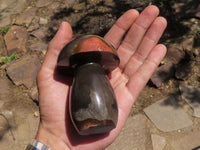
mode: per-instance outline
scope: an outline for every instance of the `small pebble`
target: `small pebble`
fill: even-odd
[[[35,111],[34,113],[34,117],[39,117],[40,115],[39,111]]]
[[[163,60],[159,63],[162,65],[166,64],[166,62],[167,61]]]
[[[43,50],[42,53],[45,57],[47,50]]]
[[[197,56],[199,56],[200,54],[200,53],[199,49],[195,49],[194,51],[194,55]]]
[[[39,24],[44,25],[48,23],[48,20],[45,18],[40,18],[39,23]]]

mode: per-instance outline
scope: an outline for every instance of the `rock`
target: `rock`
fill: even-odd
[[[40,27],[39,24],[39,18],[37,17],[35,17],[32,21],[28,29],[26,30],[29,32],[33,31],[39,28]]]
[[[52,0],[38,0],[36,4],[36,7],[43,7],[47,6],[52,3]]]
[[[33,51],[46,51],[48,46],[47,44],[42,42],[37,42],[39,43],[35,43],[30,46],[30,49]]]
[[[35,117],[39,117],[40,116],[40,112],[39,111],[35,111],[34,114]]]
[[[8,95],[10,95],[10,88],[11,90],[10,81],[6,78],[0,78],[0,101],[3,101],[7,100]]]
[[[195,17],[200,18],[200,12],[197,12],[195,15]]]
[[[63,1],[62,5],[61,6],[60,5],[61,9],[66,8],[73,7],[76,1],[77,0],[70,0],[66,1]]]
[[[0,111],[0,138],[1,136],[1,132],[2,128],[3,128],[7,126],[8,128],[8,123],[6,119],[2,113]]]
[[[1,140],[0,145],[0,149],[3,150],[25,150],[27,145],[29,144],[31,140],[35,138],[35,134],[37,133],[37,130],[39,122],[39,116],[38,118],[34,117],[33,112],[31,113],[26,111],[25,113],[23,110],[19,110],[17,111],[22,111],[21,116],[16,117],[16,119],[17,127],[13,128],[11,128],[8,132],[4,134],[3,138]],[[25,106],[21,105],[21,109],[26,109]],[[18,112],[14,112],[18,115],[20,113]],[[15,109],[16,107],[12,108]],[[24,113],[26,114],[23,114]]]
[[[25,53],[26,51],[26,47],[25,47],[27,39],[27,33],[26,28],[18,26],[12,26],[5,36],[5,42],[7,47],[7,51],[8,55],[12,54],[13,52],[17,52],[18,54]]]
[[[184,35],[181,37],[180,36],[181,39],[188,38],[192,38],[193,37],[194,39],[195,33],[199,27],[199,22],[198,24],[199,20],[196,18],[191,18],[189,19],[188,19],[182,22],[182,24],[190,29],[190,32],[192,32],[192,34],[188,34]]]
[[[165,148],[166,143],[166,139],[165,138],[155,134],[152,134],[151,137],[153,148],[153,150],[163,150],[164,146]]]
[[[6,111],[1,111],[0,114],[0,137],[2,140],[2,138],[11,128],[16,126],[15,119],[12,111],[4,110]]]
[[[6,53],[6,49],[3,36],[0,34],[0,55],[4,56],[3,55],[5,56],[7,52]]]
[[[37,86],[36,86],[32,88],[29,93],[30,98],[34,101],[38,102],[38,91]]]
[[[1,99],[0,101],[0,110],[1,110],[4,104],[4,103]]]
[[[12,62],[7,65],[6,70],[7,74],[12,81],[17,85],[24,85],[28,88],[30,88],[35,80],[36,78],[36,76],[41,64],[37,56],[35,55],[26,55],[17,60]]]
[[[150,79],[151,81],[156,87],[160,87],[162,84],[163,83],[167,81],[171,78],[174,77],[175,69],[175,65],[173,63],[170,63],[163,65],[156,70],[153,74]]]
[[[12,111],[4,110],[0,112],[0,115],[4,117],[6,120],[9,127],[15,127],[16,126],[15,117],[15,116]]]
[[[45,33],[47,29],[48,28],[43,27],[39,29],[32,32],[31,35],[39,39],[41,39],[45,37]]]
[[[150,135],[146,122],[147,120],[145,116],[141,114],[138,114],[138,115],[131,117],[128,118],[125,125],[120,133],[120,134],[116,139],[106,150],[150,150],[152,149],[151,144],[148,144],[150,140]]]
[[[192,36],[193,37],[189,37],[188,35],[185,37],[183,37],[183,41],[179,44],[181,45],[183,49],[190,50],[190,52],[193,48],[194,42],[194,37]]]
[[[192,108],[194,112],[193,111],[193,116],[198,117],[200,118],[200,88],[198,88],[190,86],[186,86],[182,84],[179,87],[179,88],[181,92],[182,99],[184,99]]]
[[[1,139],[4,135],[9,129],[9,125],[5,117],[0,113],[0,137]]]
[[[11,18],[9,17],[13,14],[19,13],[19,12],[23,10],[26,3],[26,0],[0,0],[0,27],[3,27],[9,25],[11,22]]]
[[[180,2],[178,3],[173,3],[175,4],[171,7],[175,10],[176,13],[180,13],[181,12],[181,8],[184,6],[184,2]]]
[[[37,8],[27,8],[23,13],[16,17],[16,18],[15,24],[22,25],[26,25],[24,26],[28,27],[35,16],[36,14]]]
[[[164,99],[160,100],[155,103],[144,109],[145,114],[146,114],[158,129],[164,132],[168,132],[173,131],[187,127],[192,125],[192,121],[190,120],[188,116],[182,109],[177,102],[177,100],[172,96],[171,96]]]
[[[167,63],[172,63],[177,64],[182,60],[183,60],[185,56],[185,52],[179,48],[181,46],[179,45],[172,45],[170,46],[169,46],[166,56],[165,55],[164,61]]]
[[[199,150],[200,146],[200,141],[199,143],[200,135],[200,131],[195,131],[197,132],[191,132],[191,133],[187,135],[183,135],[181,138],[177,138],[172,141],[171,143],[171,147],[175,150]]]
[[[39,23],[39,24],[44,25],[48,23],[48,19],[44,18],[40,18]]]
[[[188,61],[183,62],[182,64],[178,65],[177,69],[176,67],[175,77],[180,80],[187,80],[192,74],[192,69],[194,65],[195,62],[191,61],[187,62]]]
[[[194,56],[197,56],[195,57],[200,56],[200,49],[197,48],[193,50],[195,51],[193,52]]]
[[[60,5],[60,3],[58,2],[54,2],[47,7],[50,9],[55,9],[59,7]]]
[[[176,14],[176,18],[178,16],[179,18],[183,18],[194,17],[196,16],[196,13],[198,13],[200,9],[199,1],[185,0],[181,0],[183,1],[176,1],[171,7],[175,10]],[[183,14],[184,12],[184,16]]]

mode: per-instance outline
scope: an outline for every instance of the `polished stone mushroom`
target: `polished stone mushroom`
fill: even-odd
[[[74,73],[73,83],[70,89],[70,95],[69,110],[71,119],[75,128],[80,135],[86,135],[101,134],[106,133],[110,131],[115,128],[117,123],[118,117],[118,111],[117,104],[114,92],[110,83],[108,79],[107,75],[118,66],[120,61],[118,56],[114,48],[111,44],[101,37],[94,35],[86,35],[75,39],[66,45],[61,52],[58,58],[58,67],[71,69]]]

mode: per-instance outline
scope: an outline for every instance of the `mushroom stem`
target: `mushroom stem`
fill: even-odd
[[[77,131],[81,135],[86,135],[99,134],[106,133],[115,128],[117,123],[118,117],[118,111],[116,99],[112,88],[104,70],[99,64],[95,63],[88,63],[77,67],[75,75],[71,89],[70,98],[70,116],[73,123]]]

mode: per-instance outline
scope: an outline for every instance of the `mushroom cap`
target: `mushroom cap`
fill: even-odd
[[[73,69],[80,65],[88,63],[97,63],[101,65],[104,70],[108,73],[115,69],[117,67],[118,67],[120,61],[116,51],[114,47],[107,41],[103,38],[99,36],[95,35],[86,35],[77,38],[68,43],[62,50],[58,58],[58,61],[57,66],[60,67],[69,68]]]

